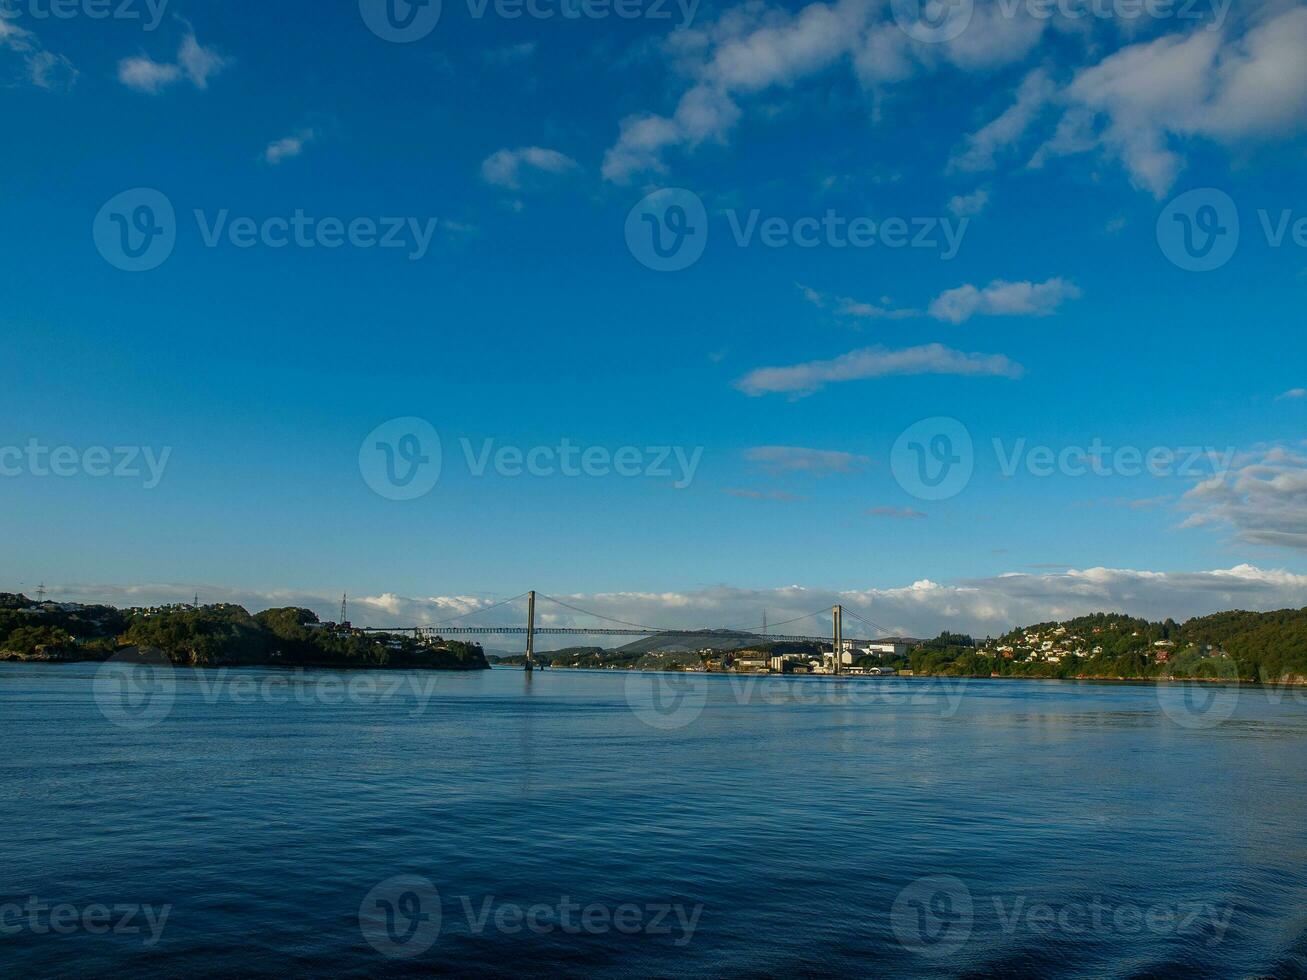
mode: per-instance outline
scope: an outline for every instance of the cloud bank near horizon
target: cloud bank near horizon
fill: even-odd
[[[1014,627],[1101,611],[1129,613],[1157,621],[1171,616],[1179,621],[1232,608],[1259,611],[1307,606],[1307,575],[1242,564],[1226,569],[1186,572],[1096,568],[1034,573],[1016,572],[950,584],[921,580],[899,588],[831,590],[793,586],[771,589],[745,589],[723,585],[684,592],[622,592],[561,595],[564,601],[613,619],[665,628],[759,628],[764,612],[776,632],[821,635],[831,626],[823,611],[837,602],[892,634],[927,637],[946,629],[995,636]],[[382,593],[349,598],[350,620],[360,626],[430,625],[477,613],[466,620],[467,625],[523,625],[524,601],[489,609],[502,599],[463,595],[411,597]],[[195,587],[176,585],[69,585],[49,587],[49,598],[61,601],[100,602],[123,606],[191,601]],[[206,587],[199,590],[202,603],[234,602],[252,611],[293,604],[315,610],[323,620],[336,619],[340,596],[292,590],[261,591]],[[537,605],[537,626],[581,626],[596,622],[541,598]],[[571,645],[621,645],[628,637],[543,637],[542,649]],[[514,637],[481,637],[491,649],[516,646]],[[823,614],[782,627],[775,624],[821,610]]]

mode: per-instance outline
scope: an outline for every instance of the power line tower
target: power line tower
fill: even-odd
[[[38,585],[36,592],[36,601],[39,603],[43,603],[46,595],[46,589],[43,582]]]
[[[348,620],[347,607],[347,594],[343,593],[341,603],[339,624],[342,628],[346,629],[350,628],[350,624]]]
[[[193,607],[195,610],[199,608],[198,596],[198,592],[196,592],[193,599]]]

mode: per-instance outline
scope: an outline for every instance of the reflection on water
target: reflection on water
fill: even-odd
[[[398,975],[443,973],[745,976],[762,972],[899,975],[1295,975],[1307,970],[1307,829],[1301,816],[1307,781],[1307,696],[1298,691],[1053,682],[680,676],[598,671],[382,672],[198,671],[181,669],[115,688],[91,665],[0,665],[6,867],[0,886],[0,957],[13,974],[72,975],[116,969],[158,974]],[[148,726],[123,725],[122,706],[143,692],[172,701],[129,705]]]

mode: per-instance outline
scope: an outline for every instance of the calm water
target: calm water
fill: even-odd
[[[91,665],[1,665],[0,682],[5,860],[0,879],[0,973],[15,975],[432,975],[744,976],[766,974],[909,976],[1307,976],[1307,695],[1201,690],[1038,682],[697,678],[594,672],[389,673],[176,670],[122,687]]]

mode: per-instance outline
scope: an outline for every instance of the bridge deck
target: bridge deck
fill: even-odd
[[[699,630],[646,630],[611,627],[535,627],[532,631],[525,627],[420,627],[366,628],[364,632],[391,633],[413,633],[417,635],[457,636],[462,635],[525,635],[531,632],[537,635],[591,635],[614,636],[681,636],[711,639],[746,638],[759,642],[806,642],[831,643],[831,637],[802,635],[762,634],[705,629]],[[856,644],[876,641],[844,637],[848,641]]]

